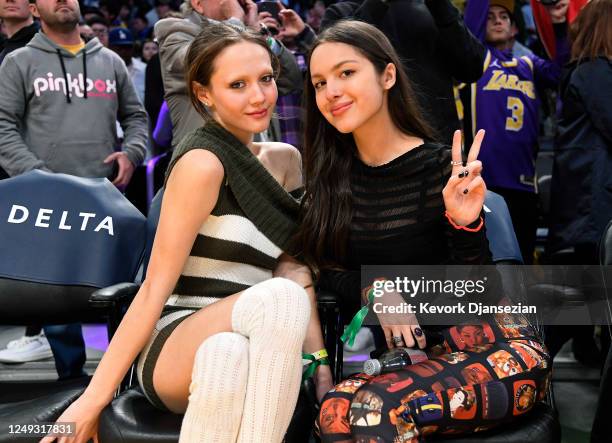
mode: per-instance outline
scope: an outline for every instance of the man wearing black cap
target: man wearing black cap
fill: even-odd
[[[108,34],[109,48],[118,54],[127,66],[130,77],[133,82],[140,100],[144,104],[145,90],[145,78],[146,64],[134,56],[134,40],[132,32],[128,29],[124,28],[115,28]]]

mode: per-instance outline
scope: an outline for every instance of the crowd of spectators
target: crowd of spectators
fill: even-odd
[[[63,0],[0,0],[0,179],[37,169],[93,177],[107,177],[122,190],[144,176],[137,173],[147,158],[172,150],[185,135],[200,126],[203,120],[189,99],[184,79],[189,67],[184,65],[187,48],[208,20],[251,27],[266,35],[272,52],[280,59],[279,96],[275,116],[269,129],[257,136],[262,140],[282,141],[302,149],[302,99],[308,52],[320,31],[344,18],[355,18],[373,24],[387,36],[399,54],[417,98],[439,142],[450,144],[455,129],[463,129],[467,146],[479,128],[488,130],[479,159],[483,162],[483,176],[489,188],[506,198],[525,262],[537,262],[536,237],[540,207],[536,161],[543,140],[554,145],[551,228],[547,254],[572,248],[571,263],[597,263],[597,243],[607,222],[612,218],[612,67],[612,30],[579,13],[587,0],[560,0],[548,6],[534,0],[357,0],[351,1],[283,0],[276,10],[259,10],[251,0]],[[38,325],[30,325],[25,337],[0,352],[0,361],[22,361],[48,357],[50,347]],[[81,375],[84,361],[79,327],[71,326],[59,332],[77,343],[74,361],[57,364],[66,376]],[[594,357],[593,329],[581,330],[584,348],[593,349],[586,359],[601,365],[601,356]],[[552,330],[555,352],[570,335]],[[49,100],[38,110],[36,100],[26,100],[24,92]],[[94,137],[100,150],[83,154]],[[586,28],[597,28],[598,37],[584,36]],[[106,91],[98,90],[98,82],[106,82]],[[65,14],[53,4],[66,4]],[[117,101],[99,99],[119,95]]]

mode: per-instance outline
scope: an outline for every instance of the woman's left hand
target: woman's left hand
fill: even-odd
[[[329,365],[320,365],[315,371],[313,379],[315,383],[316,389],[316,395],[319,405],[326,393],[333,389],[334,385],[331,369]]]
[[[481,176],[482,163],[477,160],[481,144],[485,134],[485,130],[478,130],[468,154],[466,165],[462,166],[461,143],[461,133],[458,129],[454,134],[452,148],[452,168],[451,177],[442,192],[445,206],[448,215],[455,224],[461,226],[469,225],[479,218],[483,206],[486,189],[485,183]]]

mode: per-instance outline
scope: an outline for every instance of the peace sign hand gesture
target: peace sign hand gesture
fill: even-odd
[[[486,189],[486,185],[480,174],[482,170],[482,163],[477,160],[481,144],[485,134],[485,130],[478,130],[468,154],[466,166],[463,166],[461,152],[461,133],[458,129],[454,134],[452,148],[452,168],[451,177],[442,192],[445,206],[448,215],[455,224],[461,226],[469,225],[479,218],[483,206]]]

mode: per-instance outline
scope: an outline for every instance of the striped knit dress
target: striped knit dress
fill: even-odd
[[[161,410],[167,410],[155,392],[153,385],[153,373],[157,359],[165,342],[175,328],[185,319],[199,309],[227,296],[244,290],[256,284],[271,278],[279,256],[289,248],[291,237],[295,229],[299,205],[269,173],[249,149],[216,123],[208,123],[185,138],[175,152],[168,170],[168,175],[179,158],[191,149],[206,149],[214,153],[223,163],[225,176],[216,205],[201,226],[185,265],[150,339],[141,353],[137,365],[137,375],[140,386],[150,402]]]

